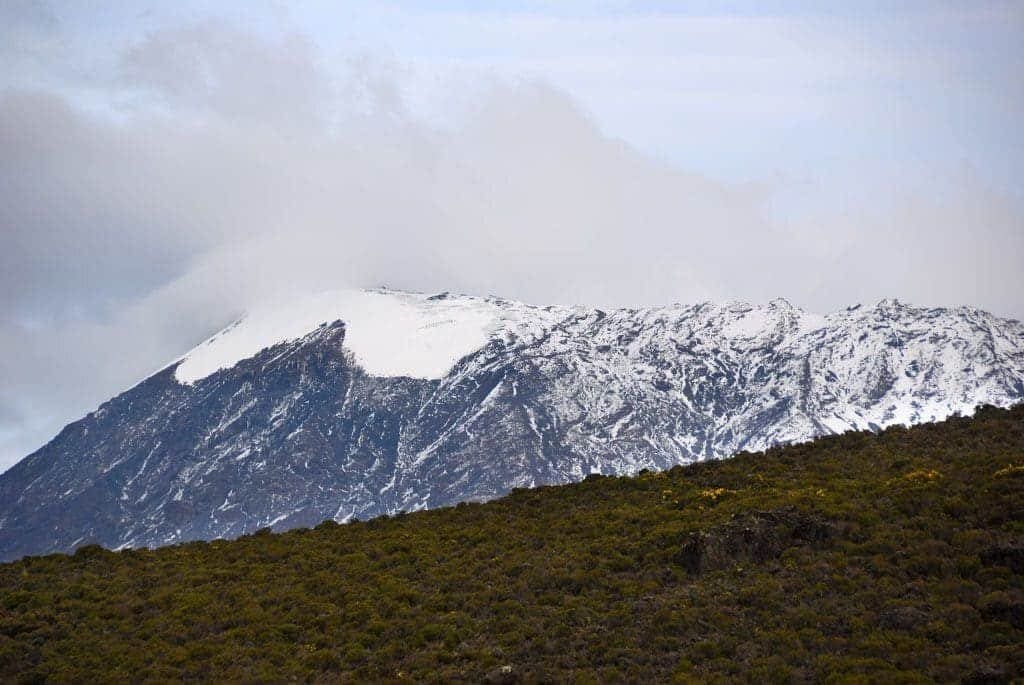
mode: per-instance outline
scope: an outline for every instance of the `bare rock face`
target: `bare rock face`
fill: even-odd
[[[705,571],[723,570],[739,564],[760,564],[777,559],[789,548],[799,545],[804,545],[819,549],[828,545],[838,533],[834,524],[819,517],[802,513],[790,508],[758,512],[733,520],[714,530],[690,534],[680,548],[675,560],[691,575],[699,575]]]
[[[114,548],[236,536],[267,527],[277,530],[499,497],[514,488],[577,481],[592,473],[623,474],[721,457],[831,433],[937,420],[985,404],[1005,406],[1024,400],[1024,325],[972,309],[920,309],[889,301],[818,317],[778,300],[763,306],[734,303],[617,310],[530,306],[498,299],[385,292],[339,299],[338,312],[311,309],[305,319],[291,317],[275,335],[273,317],[254,323],[245,318],[177,362],[68,426],[48,444],[0,476],[0,559],[98,544]]]

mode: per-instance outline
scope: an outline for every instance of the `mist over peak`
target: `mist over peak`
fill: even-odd
[[[650,46],[653,53],[615,72],[580,33],[579,54],[560,56],[565,47],[544,43],[541,62],[478,61],[483,45],[464,46],[465,55],[405,55],[373,42],[367,15],[347,17],[355,29],[334,41],[304,10],[282,20],[240,21],[229,12],[154,10],[130,19],[104,6],[105,23],[72,7],[23,2],[5,7],[0,52],[9,66],[0,82],[0,221],[4,228],[0,265],[0,454],[9,464],[66,422],[189,348],[255,304],[270,298],[329,289],[378,286],[501,295],[534,303],[628,306],[736,298],[759,302],[782,296],[813,312],[894,294],[920,304],[983,306],[1003,315],[1021,316],[1022,215],[1019,200],[975,171],[911,176],[899,184],[846,183],[824,159],[815,178],[787,170],[795,141],[778,127],[826,120],[841,108],[838,100],[820,117],[819,102],[773,70],[755,74],[771,53],[814,85],[887,66],[896,78],[910,78],[926,60],[877,52],[869,62],[837,48],[842,61],[806,60],[820,45],[853,46],[865,36],[838,35],[830,24],[796,18],[755,22],[694,17],[577,18],[596,33]],[[750,93],[753,81],[787,95],[795,111],[757,110],[778,143],[778,157],[750,155],[751,168],[774,163],[780,173],[728,177],[702,149],[705,107],[732,108],[717,125],[745,144],[758,137],[746,105],[728,93]],[[438,39],[453,17],[503,45],[505,28],[484,12],[439,16],[396,9],[388,16],[396,31],[419,31],[424,44]],[[639,89],[634,114],[653,128],[620,126],[623,99],[598,98],[594,73],[625,80]],[[710,49],[702,35],[710,25],[723,32],[715,50],[736,53],[710,84],[697,73],[709,65],[707,54],[661,55],[673,44]],[[566,18],[516,14],[508,26],[543,43],[553,25],[574,36]],[[650,143],[655,126],[692,144],[691,156]],[[928,14],[920,25],[940,37],[956,22]],[[695,89],[690,100],[669,99],[687,90],[658,80],[671,71]],[[979,31],[995,31],[999,17],[978,15]],[[1015,107],[1015,91],[1007,89],[997,111]],[[793,30],[804,36],[803,52],[790,52]],[[874,153],[884,167],[886,141],[876,137]],[[736,154],[737,145],[720,138],[721,155]]]

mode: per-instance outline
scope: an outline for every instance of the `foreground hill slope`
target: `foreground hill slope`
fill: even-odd
[[[663,681],[672,680],[818,681],[842,675],[884,682],[951,681],[998,682],[1024,676],[1024,408],[989,408],[970,418],[873,433],[849,433],[795,446],[631,477],[592,477],[576,485],[519,490],[500,500],[341,525],[330,523],[276,535],[265,531],[239,539],[115,553],[93,546],[69,556],[32,557],[0,566],[0,679],[94,681],[133,679],[392,681]]]
[[[579,481],[591,473],[628,475],[840,432],[938,420],[981,404],[1005,406],[1024,400],[1024,325],[971,308],[914,308],[891,300],[816,317],[779,300],[760,306],[734,302],[613,310],[534,306],[493,298],[378,291],[343,291],[256,310],[181,359],[63,430],[53,441],[0,476],[0,561],[95,543],[111,548],[161,545],[194,539],[232,538],[269,525],[277,530],[499,497],[514,488]]]

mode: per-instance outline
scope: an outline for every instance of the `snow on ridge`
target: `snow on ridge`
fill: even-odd
[[[191,384],[219,370],[229,368],[273,345],[299,339],[315,331],[319,325],[340,320],[346,323],[344,346],[367,373],[380,377],[443,378],[459,360],[483,347],[493,338],[523,342],[540,339],[562,321],[576,317],[587,317],[599,311],[585,307],[533,306],[510,300],[462,295],[438,295],[384,289],[335,291],[263,305],[183,356],[174,373],[180,383]],[[608,313],[622,322],[623,327],[648,326],[659,335],[671,335],[669,321],[701,321],[713,338],[739,341],[743,347],[779,336],[787,344],[805,345],[823,335],[833,335],[881,314],[891,318],[894,301],[883,301],[871,308],[854,307],[824,316],[807,312],[780,298],[764,305],[737,301],[636,309],[620,309]],[[919,311],[898,303],[898,313],[921,325]]]
[[[760,334],[774,323],[768,313],[764,309],[753,308],[724,325],[721,331],[726,338],[749,338]]]
[[[484,346],[494,336],[535,338],[566,317],[598,311],[583,307],[535,306],[505,299],[457,295],[432,295],[384,288],[379,290],[341,290],[269,303],[256,308],[179,359],[174,377],[181,383],[192,384],[222,369],[229,368],[271,346],[299,339],[316,330],[318,326],[340,320],[346,323],[345,347],[365,371],[375,376],[438,379],[444,377],[458,360]],[[703,303],[725,319],[718,319],[719,334],[728,339],[753,339],[772,331],[786,318],[793,322],[789,335],[799,337],[826,326],[829,318],[806,312],[781,299],[762,306],[743,302]],[[693,306],[675,306],[621,311],[642,319],[649,315],[689,318],[693,313]]]
[[[778,298],[764,305],[752,304],[742,301],[728,301],[721,306],[712,304],[716,313],[722,317],[719,332],[723,338],[731,340],[751,340],[776,332],[785,334],[788,339],[797,338],[827,326],[829,317],[808,312],[794,306],[783,298]]]
[[[340,320],[346,323],[345,347],[368,373],[379,376],[403,376],[428,379],[442,378],[459,359],[483,346],[509,315],[498,302],[481,298],[459,297],[431,297],[422,294],[394,291],[344,290],[260,306],[250,311],[246,316],[195,348],[184,357],[175,370],[175,377],[181,383],[190,384],[257,354],[264,348],[304,337],[322,324]]]

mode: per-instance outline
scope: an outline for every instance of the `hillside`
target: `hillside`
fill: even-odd
[[[265,531],[234,541],[195,542],[161,549],[110,552],[91,545],[70,556],[32,557],[0,566],[0,679],[30,681],[84,681],[165,679],[238,680],[636,681],[743,679],[753,681],[818,681],[843,676],[892,682],[941,681],[997,682],[1024,676],[1024,407],[983,409],[974,417],[872,433],[848,433],[803,444],[632,477],[591,477],[580,484],[515,491],[504,499],[341,525],[330,523],[277,535]]]
[[[577,482],[590,474],[630,475],[847,431],[935,421],[982,404],[1010,406],[1024,400],[1024,324],[968,307],[922,309],[890,300],[816,316],[779,299],[763,305],[729,302],[611,310],[530,305],[498,298],[379,290],[326,293],[315,297],[295,297],[250,313],[162,370],[69,425],[48,444],[0,475],[0,561],[69,550],[92,542],[112,549],[236,537],[269,526],[278,532],[317,524],[494,499],[516,488]]]

